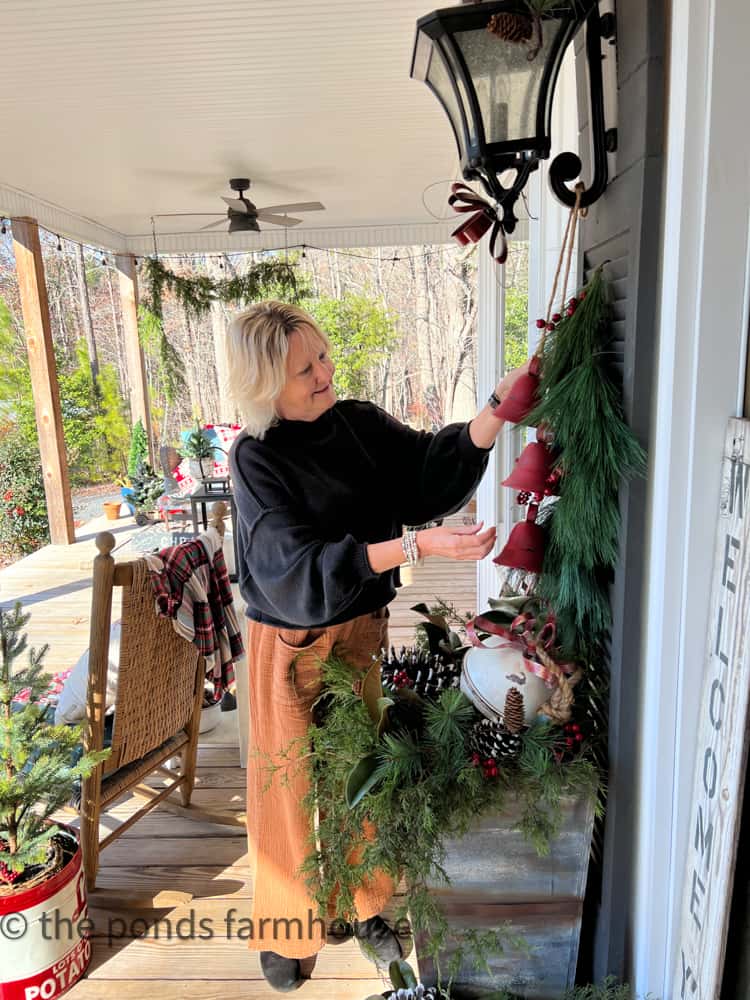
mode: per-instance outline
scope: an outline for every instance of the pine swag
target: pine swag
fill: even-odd
[[[197,318],[207,314],[215,301],[230,303],[253,302],[267,297],[272,293],[295,301],[299,296],[294,268],[288,262],[277,259],[262,261],[253,265],[245,274],[219,280],[215,280],[207,275],[179,275],[167,268],[159,258],[150,257],[143,260],[146,307],[160,318],[163,313],[163,298],[165,290],[171,291],[186,313]]]
[[[164,327],[163,303],[165,290],[171,292],[186,314],[199,318],[207,314],[215,301],[235,304],[257,301],[272,295],[285,297],[296,302],[299,296],[294,268],[285,261],[273,260],[262,261],[252,266],[245,274],[217,281],[207,275],[179,275],[167,268],[158,257],[144,258],[142,265],[143,300],[138,307],[139,338],[143,346],[148,348],[157,358],[166,401],[173,404],[185,391],[184,365],[179,353],[167,336]]]
[[[613,366],[612,334],[606,284],[599,268],[580,297],[571,301],[565,315],[547,336],[542,361],[539,404],[525,422],[532,426],[541,424],[551,429],[558,454],[556,466],[561,472],[560,493],[551,518],[547,550],[537,593],[548,600],[557,617],[559,639],[566,655],[586,660],[605,643],[611,621],[608,591],[619,550],[618,540],[620,521],[618,494],[621,479],[645,473],[645,454],[623,417],[620,380]]]

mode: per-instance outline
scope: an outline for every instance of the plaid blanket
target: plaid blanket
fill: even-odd
[[[233,663],[245,652],[234,605],[231,587],[218,533],[208,529],[217,535],[218,545],[212,537],[202,541],[206,536],[163,549],[159,553],[146,556],[151,578],[158,614],[172,619],[176,632],[196,645],[206,662],[207,678],[213,680],[216,698],[233,683],[235,676]]]

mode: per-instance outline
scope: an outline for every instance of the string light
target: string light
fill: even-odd
[[[284,248],[273,247],[262,247],[251,250],[228,251],[232,257],[243,257],[295,250],[301,250],[300,258],[308,259],[307,250],[324,251],[338,256],[370,261],[383,260],[380,255],[356,253],[344,250],[329,248],[303,243],[294,245],[288,245]],[[224,270],[224,254],[211,254],[196,252],[192,254],[180,253],[160,253],[156,244],[156,234],[154,225],[153,236],[155,247],[154,256],[166,260],[172,260],[191,263],[198,259],[203,261],[218,260],[220,269]],[[438,246],[434,249],[419,253],[398,255],[394,253],[394,257],[384,258],[392,264],[431,257],[443,252],[443,246]],[[95,255],[100,255],[101,266],[108,266],[105,253],[98,247],[65,237],[72,243]],[[39,224],[39,229],[57,240],[57,249],[62,249],[60,236]],[[10,225],[10,218],[1,216],[0,234],[5,235]],[[136,268],[144,258],[134,258]],[[195,235],[191,233],[183,235]]]

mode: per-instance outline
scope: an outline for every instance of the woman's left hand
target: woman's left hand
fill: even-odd
[[[501,401],[508,395],[516,381],[523,375],[527,374],[532,359],[528,359],[524,364],[506,374],[496,388],[495,393]]]

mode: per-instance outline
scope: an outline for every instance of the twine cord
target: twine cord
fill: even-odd
[[[565,262],[565,274],[562,291],[561,303],[558,311],[562,313],[564,309],[571,266],[577,226],[579,217],[585,217],[587,210],[580,205],[584,187],[583,183],[579,182],[576,186],[576,201],[569,214],[564,234],[552,288],[547,308],[545,323],[534,356],[541,357],[544,349],[548,327],[550,323],[562,269]]]

